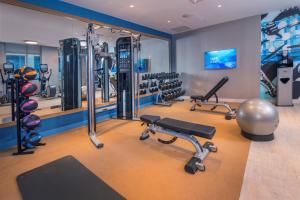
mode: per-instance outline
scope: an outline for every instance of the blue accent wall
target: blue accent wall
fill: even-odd
[[[163,32],[144,26],[134,23],[118,18],[98,12],[85,8],[78,6],[65,2],[57,0],[19,0],[19,2],[27,3],[32,5],[41,7],[57,11],[72,15],[78,16],[84,18],[101,22],[130,29],[149,34],[169,39],[171,39],[171,34],[170,34]]]
[[[49,118],[42,120],[41,125],[35,131],[39,133],[43,136],[47,136],[61,133],[67,131],[71,129],[76,128],[87,125],[87,117],[88,115],[86,110],[82,111],[73,113]],[[0,150],[9,148],[15,146],[17,142],[16,126],[14,125],[4,128],[0,128]],[[108,110],[100,113],[96,113],[96,121],[99,122],[106,120],[112,117],[116,116],[116,109]],[[153,105],[156,99],[156,95],[151,96],[141,97],[140,102],[141,108],[148,106]],[[112,105],[104,106],[101,108],[107,107]]]

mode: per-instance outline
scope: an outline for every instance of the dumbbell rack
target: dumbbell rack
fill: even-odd
[[[145,74],[141,77],[144,77],[142,78],[142,82],[139,87],[140,90],[139,91],[140,95],[143,95],[149,93],[153,94],[154,93],[159,91],[156,76],[157,78],[157,74],[153,74],[155,73],[151,74]]]
[[[180,99],[178,98],[184,94],[184,92],[181,87],[182,83],[183,82],[179,81],[178,76],[176,78],[166,79],[165,79],[160,83],[161,87],[159,87],[159,92],[156,98],[156,105],[169,106],[171,106],[172,105],[174,101],[183,101],[183,99]],[[172,85],[174,86],[164,87],[164,85],[168,85],[170,83],[175,85]]]
[[[184,99],[177,99],[184,94],[184,92],[181,87],[182,83],[183,82],[179,80],[179,74],[174,72],[167,73],[163,72],[159,73],[153,73],[143,74],[142,78],[142,82],[139,86],[140,90],[139,89],[140,95],[146,94],[148,91],[153,94],[155,92],[159,92],[157,93],[155,105],[171,106],[174,101],[181,101]]]

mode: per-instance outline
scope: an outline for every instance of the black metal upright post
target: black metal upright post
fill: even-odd
[[[25,151],[28,149],[22,148],[22,142],[21,125],[21,119],[20,100],[20,80],[21,79],[17,78],[15,80],[16,100],[15,98],[16,108],[16,120],[17,138],[17,152],[13,153],[13,155],[22,155],[31,154],[35,152],[33,151]]]
[[[15,91],[14,93],[15,89],[15,80],[12,80],[11,85],[11,111],[12,121],[15,121]]]

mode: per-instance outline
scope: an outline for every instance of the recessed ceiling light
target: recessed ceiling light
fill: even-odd
[[[98,25],[94,25],[94,29],[96,29],[96,30],[100,28],[100,26]]]
[[[131,4],[129,7],[132,8],[136,7],[135,6]]]
[[[220,4],[216,7],[221,8],[223,6]]]
[[[38,42],[29,40],[24,40],[25,45],[26,44],[33,45],[38,45]]]
[[[171,20],[167,20],[167,23],[171,23]]]

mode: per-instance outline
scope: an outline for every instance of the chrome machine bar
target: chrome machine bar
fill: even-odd
[[[99,141],[96,136],[96,127],[95,106],[95,94],[94,73],[94,58],[95,60],[94,53],[94,46],[97,45],[97,38],[95,34],[94,33],[93,24],[89,24],[88,26],[87,35],[87,47],[88,51],[87,64],[87,93],[88,113],[88,134],[93,144],[98,148],[100,148],[104,146],[104,144]]]

